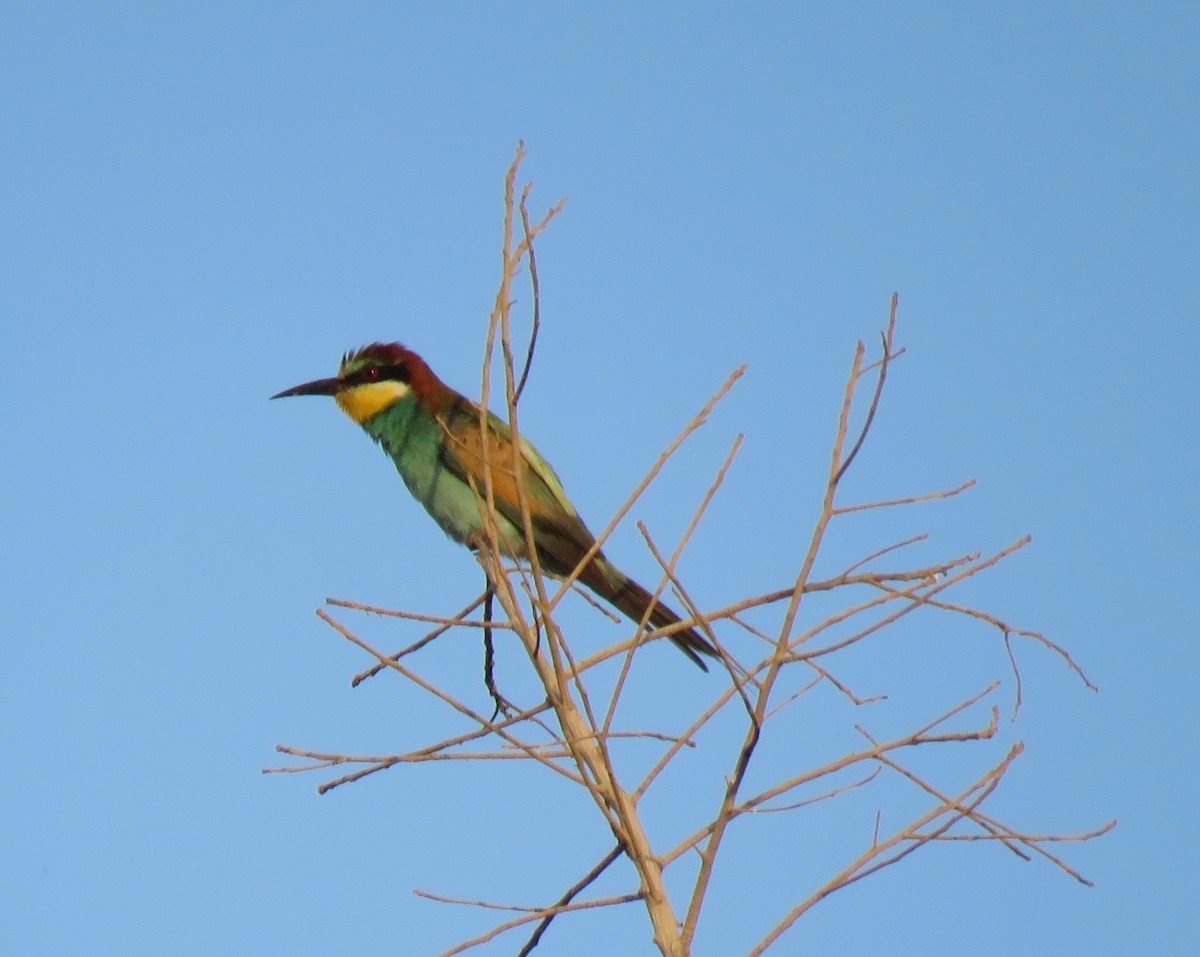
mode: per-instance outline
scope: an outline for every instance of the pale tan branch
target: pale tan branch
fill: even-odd
[[[483,727],[476,730],[451,737],[406,754],[380,757],[379,763],[326,783],[318,788],[318,793],[325,793],[342,784],[353,782],[374,773],[404,762],[415,762],[469,742],[478,740],[490,734],[490,729]],[[348,756],[311,752],[280,745],[275,748],[280,753],[317,759],[323,764],[296,768],[264,769],[264,773],[277,773],[313,770],[324,766],[345,763],[349,760]],[[507,728],[530,719],[549,708],[548,704],[544,703],[505,719],[497,724],[499,728]]]
[[[580,893],[598,878],[613,863],[622,855],[622,847],[619,843],[582,878],[569,888],[559,899],[554,906],[559,907],[567,905]],[[527,957],[538,944],[545,931],[558,913],[553,913],[544,917],[530,938],[518,953],[517,957]]]
[[[637,900],[641,895],[625,895],[565,905],[533,906],[493,902],[480,899],[471,899],[437,894],[417,888],[412,891],[415,896],[440,903],[522,913],[535,918],[551,913],[560,913],[574,910],[589,909]]]
[[[897,357],[892,351],[898,298],[898,294],[893,293],[887,329],[882,335],[882,355],[878,364],[879,372],[874,392],[858,438],[834,475],[833,482],[836,485],[847,471],[865,442],[873,422],[882,396],[890,361]]]
[[[451,619],[449,624],[443,624],[429,632],[416,642],[388,656],[392,660],[398,660],[421,649],[446,632],[463,617],[469,614],[484,603],[486,595],[482,594]],[[351,687],[357,687],[360,683],[384,670],[386,666],[377,662],[374,666],[354,676],[351,682]],[[360,605],[359,610],[380,615],[402,617],[400,613],[367,605]],[[354,607],[358,604],[336,599],[327,599],[327,603],[350,608]]]
[[[996,838],[1017,856],[1028,861],[1032,857],[1013,842],[1022,840],[1012,830],[995,825],[982,815],[977,815],[973,812],[968,812],[939,790],[931,785],[918,775],[886,755],[882,754],[877,758],[881,764],[892,769],[915,784],[931,796],[940,801],[948,808],[965,814],[986,831],[988,836]]]
[[[842,577],[850,575],[856,570],[887,554],[928,539],[928,533],[921,533],[905,540],[884,547],[870,554],[847,568]]]
[[[505,270],[489,324],[484,364],[479,428],[481,432],[483,489],[478,491],[485,534],[476,552],[500,601],[524,643],[562,731],[562,736],[588,793],[638,873],[647,910],[653,924],[655,941],[664,954],[677,953],[678,928],[652,847],[629,794],[619,786],[606,739],[597,735],[599,728],[580,675],[551,612],[601,546],[598,541],[551,599],[547,595],[525,482],[525,471],[517,466],[515,488],[535,599],[535,626],[539,619],[545,638],[544,648],[539,643],[539,630],[528,628],[508,577],[502,571],[494,508],[494,490],[488,456],[486,408],[492,355],[497,334],[500,338],[511,442],[517,450],[523,449],[519,427],[509,311],[511,274],[520,258],[521,248],[512,254],[512,213],[515,172],[524,152],[520,150],[506,180],[506,212],[504,236]],[[530,246],[539,226],[528,231],[524,244]]]
[[[1069,668],[1074,671],[1087,688],[1095,692],[1099,691],[1098,686],[1092,682],[1082,668],[1074,659],[1067,649],[1051,640],[1039,632],[1016,628],[990,613],[977,609],[948,602],[931,600],[927,603],[932,607],[957,613],[978,619],[994,626],[1007,637],[1014,635],[1028,638],[1039,643],[1062,658]]]
[[[924,593],[916,594],[920,584],[889,594],[889,599],[902,598],[910,600],[904,606],[845,639],[814,650],[802,652],[796,651],[793,656],[793,660],[805,660],[829,654],[856,643],[905,616],[928,602],[930,597],[956,585],[998,563],[1029,543],[1030,537],[1026,536],[1008,547],[952,576],[944,578]]]
[[[849,461],[843,457],[851,407],[861,371],[865,349],[860,341],[857,347],[844,395],[830,461],[829,476],[821,511],[809,541],[809,545],[794,583],[774,650],[767,662],[753,707],[750,711],[747,731],[727,783],[722,801],[704,849],[700,853],[700,868],[694,884],[683,929],[683,939],[689,947],[694,937],[719,850],[734,814],[741,785],[761,737],[762,727],[774,687],[792,647],[791,636],[805,590],[827,529],[832,518],[837,487]],[[891,341],[890,336],[885,339],[885,351],[881,374],[882,380]],[[894,298],[891,315],[894,322],[896,302]],[[865,427],[859,441],[867,434]]]
[[[746,812],[753,814],[775,813],[789,811],[812,805],[865,786],[877,778],[881,770],[880,768],[875,768],[863,778],[803,800],[784,805],[754,807]]]
[[[960,494],[974,487],[977,480],[971,479],[953,488],[925,494],[900,498],[846,506],[839,506],[833,509],[833,515],[842,515],[857,512],[882,508],[888,508],[936,500],[943,500]]]
[[[325,603],[338,607],[361,611],[371,614],[398,618],[420,622],[444,625],[450,627],[463,627],[477,629],[488,627],[495,629],[509,630],[513,627],[510,623],[496,620],[487,621],[480,619],[474,620],[458,615],[451,617],[437,616],[401,610],[386,609],[342,599],[327,598]],[[468,608],[466,614],[483,604],[484,597],[480,595]]]
[[[514,391],[512,400],[513,406],[518,403],[526,385],[531,369],[541,324],[540,313],[540,288],[533,239],[534,235],[528,211],[527,203],[533,184],[528,182],[523,188],[519,206],[524,234],[525,245],[528,252],[529,270],[532,298],[532,319],[530,337],[523,369]],[[538,228],[544,228],[552,214],[548,213]],[[563,205],[561,200],[557,210]]]
[[[596,538],[596,542],[581,560],[575,571],[563,581],[546,609],[546,613],[551,613],[568,589],[577,579],[582,570],[601,549],[614,530],[661,471],[667,462],[689,437],[705,424],[715,407],[746,372],[747,366],[743,365],[733,371],[718,390],[712,395],[695,417],[690,421],[657,459],[643,479],[613,516],[609,523]]]
[[[806,695],[814,688],[818,686],[825,677],[819,665],[814,662],[812,664],[815,670],[818,670],[818,674],[805,684],[770,709],[764,717],[764,722],[772,719],[796,701]]]
[[[389,667],[399,672],[410,681],[480,726],[499,735],[502,739],[534,758],[550,769],[577,783],[583,783],[578,776],[561,765],[546,758],[536,750],[507,731],[506,727],[495,723],[467,706],[448,693],[429,682],[399,662],[394,661],[359,638],[322,610],[318,609],[316,614],[347,639]]]
[[[695,511],[689,524],[669,560],[665,560],[653,541],[644,523],[638,521],[637,526],[653,555],[660,566],[664,575],[653,595],[656,602],[667,580],[672,584],[683,605],[685,614],[689,614],[694,622],[705,631],[714,648],[720,653],[721,646],[709,622],[699,613],[693,600],[674,572],[677,564],[722,484],[743,442],[743,437],[740,433],[735,439],[716,475]],[[634,643],[622,664],[622,668],[611,694],[604,722],[605,731],[611,726],[638,645]],[[642,639],[654,606],[647,607],[638,626],[637,636]],[[732,667],[728,657],[722,656],[727,668]]]
[[[719,694],[712,704],[693,721],[680,735],[680,742],[693,739],[696,733],[737,696],[743,695],[743,686],[752,680],[752,676],[741,672],[736,679]],[[635,800],[640,799],[656,778],[661,774],[682,748],[682,743],[677,743],[672,745],[647,773],[637,788],[633,793]],[[673,858],[671,854],[662,860],[664,864],[669,863]]]
[[[553,915],[588,910],[634,902],[643,899],[643,894],[635,893],[541,908],[525,908],[442,896],[416,889],[413,894],[436,902],[514,911],[528,911],[520,916],[504,923],[483,934],[465,941],[440,953],[437,957],[451,957],[486,943],[506,932]]]
[[[805,913],[822,899],[883,867],[897,862],[927,841],[915,842],[914,834],[949,812],[945,804],[940,804],[882,843],[876,843],[783,918],[749,953],[751,957],[757,957],[764,952]],[[954,806],[975,806],[989,795],[1012,762],[1020,752],[1020,745],[1014,747],[1002,761],[954,799]],[[959,818],[953,816],[945,826],[939,826],[935,833],[942,833]],[[892,849],[911,839],[910,845],[890,855]],[[970,796],[978,792],[978,796],[972,801]]]
[[[925,816],[919,825],[913,824],[885,844],[889,849],[898,845],[908,844],[889,855],[879,860],[850,877],[846,884],[853,883],[897,862],[912,853],[925,843],[937,840],[961,820],[970,818],[976,810],[995,790],[1013,760],[1023,752],[1023,745],[1018,742],[1010,750],[1004,760],[951,802],[936,809]],[[947,819],[935,827],[934,831],[924,834],[919,830],[943,815]]]
[[[815,670],[856,706],[861,706],[886,700],[888,695],[879,694],[867,696],[860,696],[856,694],[816,660],[805,662]]]
[[[1037,632],[1014,628],[996,617],[981,610],[932,598],[932,592],[922,597],[923,603],[931,607],[956,613],[991,624],[1000,630],[1015,684],[1014,703],[1011,720],[1016,721],[1023,699],[1023,681],[1011,643],[1012,635],[1019,635],[1037,641],[1060,656],[1090,690],[1095,691],[1099,690],[1066,649]],[[872,583],[877,587],[901,598],[903,593],[893,589],[884,580]],[[1017,547],[1023,546],[1030,540],[1027,536]]]
[[[1045,858],[1070,876],[1087,886],[1095,886],[1093,882],[1040,845],[1045,842],[1062,841],[1078,842],[1098,837],[1116,826],[1115,820],[1097,829],[1076,835],[1034,835],[1017,831],[997,820],[976,810],[967,815],[986,833],[966,835],[939,835],[936,840],[997,840],[1022,859],[1031,861],[1031,854],[1021,849],[1018,844]],[[884,755],[881,761],[948,806],[952,804],[952,799],[947,797],[923,779]],[[925,839],[936,839],[931,836]]]
[[[929,743],[986,740],[995,734],[997,721],[994,708],[991,722],[985,727],[972,731],[931,734],[934,729],[977,703],[1000,686],[997,682],[959,703],[915,731],[884,743],[875,742],[862,728],[858,729],[872,744],[871,748],[847,754],[836,760],[790,777],[744,801],[730,811],[730,817],[750,813],[769,801],[776,799],[800,786],[844,770],[858,764],[876,759],[880,755],[902,748]],[[715,825],[710,823],[680,843],[663,857],[664,864],[668,864],[703,841],[712,831]]]

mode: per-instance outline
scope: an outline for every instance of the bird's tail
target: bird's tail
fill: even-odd
[[[580,581],[634,622],[640,622],[653,601],[653,597],[647,590],[624,574],[602,556],[592,560],[580,576]],[[705,672],[709,669],[700,655],[719,658],[719,654],[709,641],[692,627],[668,635],[671,641]],[[648,623],[655,628],[664,628],[683,620],[672,609],[661,601],[655,602]]]

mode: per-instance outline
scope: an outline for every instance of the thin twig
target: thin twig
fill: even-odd
[[[508,931],[543,918],[548,915],[594,909],[635,902],[644,898],[640,892],[587,901],[569,903],[558,907],[528,908],[442,896],[415,889],[413,894],[436,902],[514,911],[529,911],[520,916],[497,926],[491,930],[440,953],[437,957],[451,957],[488,942]]]
[[[464,616],[475,610],[483,602],[483,596],[480,596],[453,618],[443,623],[416,642],[388,657],[396,661],[424,647],[462,621]],[[371,613],[399,617],[409,617],[403,613],[335,599],[327,599],[327,603],[341,607],[354,608]],[[363,681],[386,669],[386,665],[379,663],[353,677],[351,687],[356,687]]]
[[[883,348],[875,390],[866,416],[858,437],[834,477],[833,482],[837,484],[849,468],[865,441],[875,417],[885,384],[889,363],[892,358],[892,349],[898,301],[898,294],[893,292],[887,330],[881,336]]]
[[[462,703],[448,693],[427,681],[397,661],[392,660],[359,638],[322,610],[318,608],[317,615],[347,639],[393,669],[398,671],[411,681],[479,725],[501,736],[504,740],[528,754],[549,768],[577,783],[583,783],[577,775],[561,765],[549,759],[507,731],[504,725],[497,724]]]
[[[515,406],[520,400],[530,373],[540,327],[540,290],[533,239],[533,235],[527,205],[527,201],[533,184],[528,182],[523,189],[519,205],[528,256],[530,277],[532,292],[532,323],[525,361],[518,383],[514,391],[512,402]]]
[[[556,908],[565,906],[594,881],[613,863],[622,855],[622,846],[618,844],[582,878],[568,889],[555,904]],[[550,924],[560,911],[556,910],[544,917],[530,938],[518,953],[518,957],[527,957],[538,944]]]
[[[940,805],[919,818],[902,831],[885,841],[877,842],[808,898],[794,908],[749,952],[750,957],[758,957],[764,952],[805,913],[821,900],[838,890],[842,889],[885,866],[891,865],[926,842],[914,843],[888,858],[886,853],[919,832],[923,828],[947,812],[945,805]],[[970,795],[980,791],[976,804],[988,795],[1020,751],[1015,745],[1004,760],[954,799],[955,806],[970,806]],[[952,818],[944,827],[950,827],[957,818]]]
[[[975,486],[976,481],[971,479],[953,488],[925,494],[894,499],[846,506],[839,506],[833,510],[833,515],[840,515],[869,510],[895,507],[929,501],[941,500],[961,494]]]

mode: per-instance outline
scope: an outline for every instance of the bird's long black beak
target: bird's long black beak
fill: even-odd
[[[307,395],[320,395],[331,396],[336,395],[342,386],[341,380],[336,377],[316,380],[292,387],[270,397],[274,399],[285,397]]]

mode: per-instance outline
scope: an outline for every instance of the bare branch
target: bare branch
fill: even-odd
[[[644,478],[629,496],[608,524],[597,537],[596,543],[580,562],[580,567],[563,581],[545,611],[550,614],[571,585],[576,581],[581,570],[601,549],[617,526],[657,476],[666,463],[686,440],[705,423],[715,407],[728,393],[736,382],[746,373],[747,366],[743,365],[733,371],[718,390],[711,396],[704,406],[657,459]]]
[[[893,358],[892,349],[899,294],[893,293],[887,330],[882,336],[883,351],[881,360],[878,365],[879,373],[874,394],[858,438],[833,478],[833,484],[837,484],[849,468],[865,441],[875,416],[884,389],[889,362]]]
[[[446,623],[426,634],[423,638],[401,650],[392,654],[389,658],[396,661],[424,647],[439,637],[455,625],[461,623],[461,619],[479,607],[485,600],[486,593],[481,595]],[[407,617],[401,613],[337,599],[326,599],[327,603],[341,607],[354,608],[367,612],[386,616]],[[356,687],[363,681],[386,669],[386,665],[379,663],[353,677],[351,687]]]
[[[789,811],[821,802],[867,785],[879,775],[881,769],[875,768],[866,776],[858,780],[804,800],[784,805],[767,806],[759,806],[747,809],[747,813],[755,813],[759,814]]]
[[[949,809],[946,804],[939,804],[900,832],[885,841],[875,843],[858,858],[785,916],[749,953],[753,957],[761,954],[814,905],[829,895],[884,867],[895,863],[933,838],[932,834],[921,840],[915,839],[920,830],[947,813]],[[989,795],[1011,763],[1020,752],[1020,746],[1016,744],[999,764],[955,798],[952,806],[974,807]],[[951,815],[946,823],[938,827],[934,834],[943,833],[962,815]],[[888,853],[904,842],[912,842],[893,854]]]
[[[492,904],[488,902],[446,897],[415,889],[413,894],[436,902],[515,911],[528,911],[521,916],[497,926],[490,931],[461,943],[441,953],[438,957],[451,957],[488,942],[512,929],[559,914],[613,906],[643,899],[643,895],[636,893],[542,908],[526,908],[509,905]]]
[[[514,405],[518,403],[526,385],[531,368],[541,323],[540,318],[540,290],[533,239],[533,234],[527,206],[527,202],[533,183],[527,183],[523,189],[519,206],[524,233],[524,241],[528,254],[530,280],[532,292],[532,324],[525,362],[518,383],[515,388],[512,401]]]
[[[554,905],[557,909],[566,906],[580,893],[593,882],[613,863],[619,858],[623,850],[619,843],[579,881],[570,887]],[[538,944],[545,931],[560,911],[556,910],[542,919],[534,933],[519,952],[517,957],[527,957]]]
[[[577,783],[582,783],[579,777],[561,765],[547,758],[536,749],[512,735],[502,724],[496,724],[468,707],[446,692],[430,683],[397,661],[392,660],[360,639],[322,610],[318,608],[317,615],[350,641],[377,658],[380,662],[402,674],[410,681],[482,727],[501,736],[505,741],[539,761],[552,770]]]
[[[674,569],[725,478],[742,444],[743,436],[739,434],[696,510],[678,545],[669,560],[664,560],[642,521],[637,526],[665,576],[652,594],[656,602],[667,580],[671,582],[682,602],[685,614],[690,615],[690,620],[703,629],[715,649],[720,653],[727,668],[732,667],[730,659],[721,650],[720,643],[709,623],[698,611],[691,597],[675,574]],[[633,655],[644,639],[654,604],[647,607],[638,626],[638,640],[631,647],[622,664],[621,671],[614,685],[604,723],[605,732],[610,728],[633,661]]]
[[[858,569],[883,556],[911,545],[928,539],[928,533],[921,533],[903,541],[889,545],[875,551],[846,569],[842,576],[848,576]]]
[[[517,408],[529,382],[542,321],[536,240],[564,206],[556,203],[536,224],[529,214],[531,183],[516,189],[525,146],[520,143],[506,176],[501,279],[488,321],[480,385],[481,479],[469,485],[483,528],[468,542],[487,578],[488,590],[452,617],[391,610],[331,597],[327,605],[390,618],[425,635],[392,655],[378,651],[321,609],[317,615],[373,661],[354,684],[387,669],[442,706],[462,731],[432,733],[419,746],[393,754],[335,753],[280,746],[298,765],[265,769],[276,774],[336,768],[346,774],[317,788],[321,793],[392,767],[443,761],[520,761],[549,770],[582,789],[596,809],[596,825],[612,833],[613,849],[550,905],[531,907],[415,892],[433,901],[514,913],[513,918],[443,953],[460,954],[521,926],[534,928],[519,954],[529,955],[557,915],[641,901],[660,952],[667,957],[687,957],[726,842],[735,839],[744,817],[793,812],[872,786],[872,795],[913,788],[933,805],[892,834],[882,833],[883,809],[874,815],[874,833],[843,869],[795,892],[792,907],[749,952],[762,954],[820,900],[936,841],[993,841],[1027,860],[1042,858],[1083,883],[1090,883],[1046,845],[1088,840],[1106,833],[1114,824],[1078,834],[1035,834],[985,813],[983,806],[1021,752],[1020,742],[962,791],[906,765],[907,750],[974,746],[995,762],[1000,713],[987,699],[1000,685],[995,681],[934,718],[878,741],[863,727],[884,695],[857,695],[840,676],[855,673],[834,655],[871,640],[906,616],[926,608],[955,613],[954,624],[980,623],[999,629],[1016,684],[1013,721],[1021,709],[1023,686],[1013,638],[1030,638],[1059,655],[1090,689],[1095,687],[1065,648],[1032,631],[1018,630],[994,614],[949,600],[947,593],[1014,554],[1030,541],[1027,536],[987,557],[974,551],[919,567],[876,568],[882,558],[898,564],[904,548],[928,538],[922,534],[875,549],[831,578],[813,578],[832,524],[845,516],[950,499],[973,487],[974,481],[928,494],[845,505],[838,490],[874,428],[893,361],[906,352],[895,345],[898,297],[893,295],[879,359],[867,362],[865,345],[858,343],[842,392],[820,506],[782,589],[747,593],[719,608],[706,608],[676,569],[738,455],[743,437],[738,434],[679,540],[665,557],[644,521],[636,524],[661,571],[652,601],[669,588],[682,620],[661,628],[650,627],[651,606],[626,640],[582,656],[555,618],[560,600],[573,589],[613,618],[578,586],[580,576],[682,444],[701,428],[747,367],[736,368],[657,458],[570,575],[549,585],[541,565],[549,533],[516,455],[501,469],[489,432],[489,402],[497,344],[511,442],[526,455]],[[419,672],[413,654],[453,628],[504,629],[524,647],[539,701],[525,705],[492,674],[488,688],[506,714],[490,718]],[[635,709],[620,707],[639,686],[630,680],[639,646],[689,629],[704,633],[721,655],[725,672],[709,675],[709,698],[683,712],[677,701],[659,701],[661,718],[633,728],[621,725]],[[856,727],[866,742],[819,765],[801,764],[785,749],[786,763],[746,795],[751,766],[770,750],[790,747],[775,731],[785,711],[798,720],[796,701],[867,715]],[[640,801],[686,750],[708,761],[713,772],[712,807],[702,806],[707,789],[696,789],[688,835],[663,854],[641,813]],[[527,260],[532,297],[531,322],[519,375],[513,349],[512,286]],[[637,892],[582,901],[577,898],[623,855],[635,871]],[[686,856],[698,863],[678,868],[692,886],[680,921],[663,872]],[[713,752],[732,721],[739,740],[721,757]],[[489,603],[481,618],[470,618],[490,593],[505,610],[493,621]],[[497,528],[497,479],[505,493],[505,539]],[[626,766],[644,767],[648,751],[652,766],[631,789]],[[859,417],[858,389],[875,377],[866,411]],[[524,549],[511,541],[514,526],[524,537]],[[728,543],[724,554],[734,555],[741,543]],[[811,694],[827,683],[835,694]],[[445,442],[464,441],[446,430]],[[969,711],[975,726],[960,725]]]
[[[889,508],[929,501],[941,500],[958,495],[974,487],[977,481],[971,479],[954,488],[921,495],[848,506],[841,506],[832,510],[834,515],[848,514],[861,511],[883,508]]]

